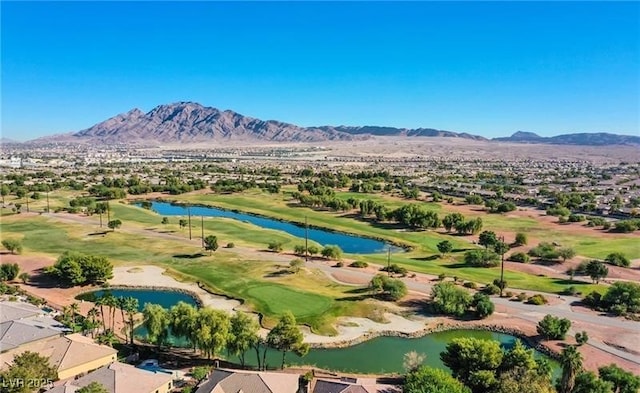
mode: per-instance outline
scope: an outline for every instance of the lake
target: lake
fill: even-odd
[[[290,365],[311,365],[324,369],[346,372],[383,374],[384,373],[400,373],[404,371],[402,366],[404,354],[413,351],[426,355],[424,364],[438,368],[447,369],[440,360],[439,353],[444,351],[448,342],[457,337],[473,337],[481,339],[491,339],[499,341],[503,347],[509,348],[515,344],[516,337],[507,334],[478,330],[453,330],[429,334],[418,338],[386,337],[379,337],[349,347],[330,349],[311,349],[306,356],[301,358],[292,353],[287,353],[286,363]],[[163,290],[137,289],[111,289],[110,292],[115,296],[134,297],[139,300],[140,311],[146,303],[157,303],[168,309],[180,301],[195,305],[196,301],[189,295],[182,293]],[[281,353],[270,349],[267,353],[267,364],[271,367],[278,367],[281,363]],[[90,300],[103,295],[103,290],[78,295],[78,299]],[[185,347],[189,344],[182,337],[170,336],[171,346],[180,346]],[[255,351],[252,349],[245,354],[246,362],[250,365],[257,365]],[[144,338],[146,334],[145,326],[140,326],[133,331],[136,337]],[[240,363],[237,357],[232,356],[229,360]],[[557,363],[552,361],[557,376],[558,369]],[[536,352],[536,356],[545,357],[542,353]]]
[[[390,245],[382,241],[365,237],[309,227],[308,232],[308,238],[322,245],[338,245],[345,253],[360,254],[368,254],[386,252],[390,246],[393,252],[402,252],[402,248]],[[222,217],[251,223],[265,229],[279,230],[300,238],[305,239],[305,227],[291,222],[277,220],[261,216],[227,210],[213,207],[197,206],[191,206],[190,210],[193,217],[203,216],[208,217]],[[152,210],[163,216],[188,216],[188,209],[186,205],[178,205],[165,202],[152,202]]]

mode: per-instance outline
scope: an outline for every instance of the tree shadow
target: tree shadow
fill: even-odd
[[[443,265],[448,268],[455,269],[469,267],[471,266],[465,263],[452,263],[454,264]]]
[[[286,269],[282,269],[272,272],[268,273],[263,276],[266,278],[275,278],[293,274],[293,272],[288,269],[284,268]]]
[[[410,259],[421,261],[430,261],[437,260],[439,256],[440,255],[435,254],[430,256],[424,257],[413,257]]]
[[[88,236],[100,236],[98,235],[104,236],[111,231],[102,231],[90,233],[89,232]]]
[[[184,259],[195,259],[200,258],[207,255],[200,252],[192,254],[177,254],[172,256],[173,258]]]

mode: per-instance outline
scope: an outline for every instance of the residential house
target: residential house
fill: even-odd
[[[215,369],[208,378],[198,386],[196,393],[236,393],[240,392],[245,393],[297,393],[300,391],[299,382],[299,374],[268,372],[258,372],[220,369]]]
[[[13,350],[0,355],[0,369],[8,367],[13,361],[14,357],[26,351],[36,352],[43,356],[48,357],[50,365],[56,368],[58,379],[63,380],[71,378],[88,372],[109,364],[117,360],[117,350],[107,346],[94,343],[92,339],[85,337],[80,334],[72,334],[65,336],[51,338],[27,344]]]
[[[311,393],[401,393],[402,389],[398,386],[378,383],[375,378],[343,378],[338,379],[320,378],[313,378],[309,391]]]
[[[48,393],[73,393],[83,387],[87,386],[93,382],[97,382],[106,388],[107,392],[112,393],[169,393],[173,388],[172,375],[162,372],[154,372],[140,369],[130,365],[118,362],[113,362],[75,380],[68,381],[62,385],[58,386],[46,391]]]
[[[0,353],[16,349],[27,344],[47,340],[54,337],[58,337],[68,330],[63,324],[47,316],[40,308],[27,303],[19,302],[4,301],[0,303]]]

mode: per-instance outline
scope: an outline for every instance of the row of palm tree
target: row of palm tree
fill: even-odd
[[[98,330],[109,337],[113,336],[115,339],[115,317],[118,310],[120,310],[122,319],[126,326],[120,331],[125,335],[125,340],[133,345],[133,332],[136,320],[135,317],[138,312],[139,303],[137,298],[131,297],[117,297],[108,291],[94,301],[95,305],[89,310],[86,317],[83,322],[83,329],[86,333],[90,333],[93,338]],[[67,308],[71,314],[79,313],[79,308],[77,303],[73,303]],[[71,321],[75,326],[75,315],[71,317]],[[114,341],[110,338],[108,342]]]

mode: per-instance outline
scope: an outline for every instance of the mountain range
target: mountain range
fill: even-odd
[[[74,133],[41,138],[32,142],[68,142],[114,144],[159,144],[180,143],[221,142],[226,140],[243,141],[300,142],[343,141],[362,140],[378,136],[433,137],[459,138],[479,141],[491,141],[485,137],[466,133],[424,128],[413,129],[375,126],[330,126],[304,127],[274,120],[262,120],[245,116],[230,110],[221,110],[191,102],[178,102],[159,106],[146,113],[138,109],[133,109],[96,124],[91,127]],[[568,134],[551,137],[543,137],[531,132],[518,131],[509,137],[495,138],[490,140],[500,142],[558,144],[567,145],[604,145],[629,144],[640,145],[640,137],[605,133],[590,133]]]

